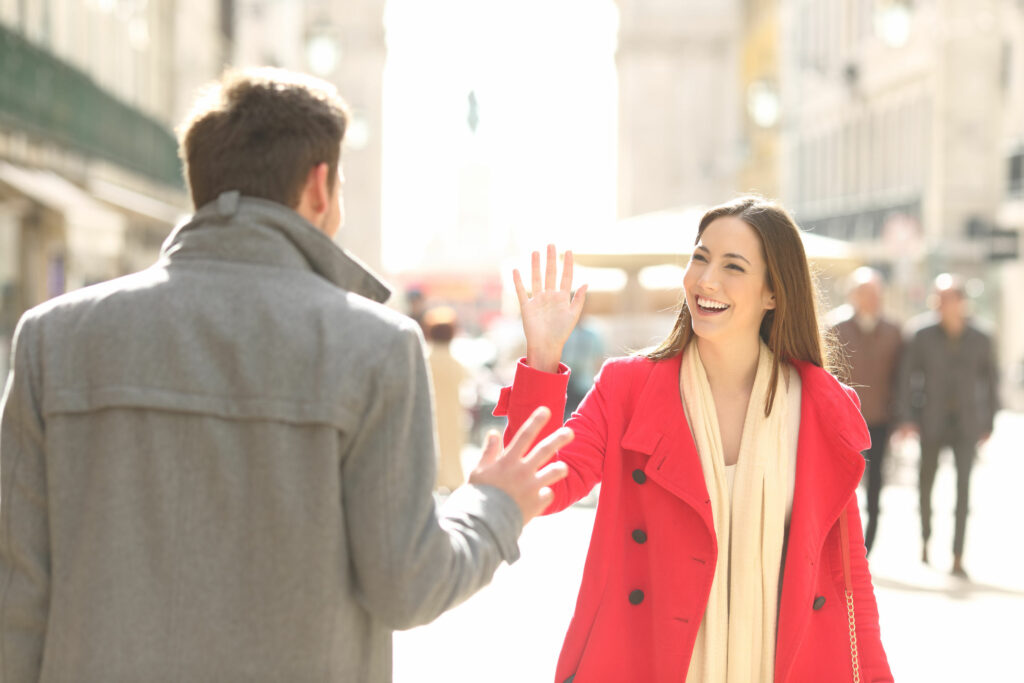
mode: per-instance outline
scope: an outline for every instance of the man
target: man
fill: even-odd
[[[549,484],[564,476],[564,468],[536,469],[572,436],[565,433],[523,457],[545,414],[504,453],[493,434],[469,483],[437,511],[432,496],[435,462],[434,427],[421,335],[413,321],[380,305],[389,291],[330,241],[342,223],[340,152],[347,116],[336,93],[325,83],[267,70],[229,74],[201,100],[180,131],[181,150],[196,214],[167,239],[158,262],[146,271],[60,297],[27,313],[19,324],[0,428],[0,681],[386,681],[391,679],[391,630],[428,622],[487,583],[500,561],[515,561],[520,527],[550,501]]]
[[[918,432],[920,440],[920,508],[923,544],[922,561],[928,563],[927,545],[931,531],[931,495],[940,452],[945,446],[952,449],[957,472],[957,492],[952,573],[964,579],[967,575],[962,565],[971,472],[978,444],[990,438],[998,405],[998,372],[991,338],[968,320],[966,293],[962,279],[947,273],[936,278],[933,299],[939,321],[923,327],[910,338],[902,365],[900,406],[907,423],[901,432]]]
[[[865,475],[867,490],[867,521],[865,533],[865,549],[870,553],[877,530],[880,492],[883,485],[883,468],[894,419],[894,388],[896,384],[898,364],[902,349],[902,334],[899,327],[882,314],[883,287],[880,272],[868,267],[862,267],[853,272],[848,291],[848,300],[853,311],[852,316],[835,326],[836,337],[847,355],[849,366],[849,382],[856,391],[861,402],[861,410],[869,430],[871,445],[865,456],[867,460]]]

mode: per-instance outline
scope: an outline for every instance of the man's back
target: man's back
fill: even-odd
[[[4,462],[23,450],[3,483],[5,531],[0,576],[10,587],[0,597],[0,619],[5,624],[0,681],[14,680],[31,665],[31,652],[11,653],[23,636],[30,643],[34,617],[43,616],[42,680],[289,680],[390,680],[390,630],[428,621],[484,584],[501,559],[514,559],[520,518],[514,502],[497,492],[468,488],[450,519],[463,522],[485,502],[491,509],[487,528],[468,523],[462,532],[478,557],[454,549],[449,535],[438,528],[430,492],[433,475],[433,429],[424,364],[416,324],[340,286],[380,293],[382,288],[344,258],[328,239],[282,206],[258,200],[230,198],[170,238],[160,262],[147,271],[61,298],[28,314],[20,330],[16,365],[26,386],[13,385],[4,425]],[[38,422],[46,455],[32,452],[36,439],[6,421]],[[48,606],[36,595],[48,581]],[[37,519],[45,508],[47,530]]]

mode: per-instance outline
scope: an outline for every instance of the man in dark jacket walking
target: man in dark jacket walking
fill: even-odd
[[[953,574],[965,578],[963,555],[969,500],[970,477],[978,445],[990,437],[998,404],[998,371],[991,337],[968,320],[966,290],[959,276],[944,274],[936,278],[934,298],[938,321],[920,328],[909,340],[901,371],[901,410],[905,421],[904,432],[917,431],[920,439],[920,509],[923,545],[922,560],[928,562],[927,544],[931,533],[931,497],[940,451],[947,446],[952,450],[957,473],[957,492],[953,549]]]
[[[865,474],[867,489],[867,521],[865,533],[866,550],[870,553],[878,526],[880,492],[883,485],[883,467],[888,450],[889,437],[894,426],[895,390],[898,379],[898,365],[903,346],[901,328],[883,315],[882,306],[883,286],[880,273],[872,268],[864,267],[857,269],[852,276],[848,298],[854,314],[834,327],[837,337],[846,354],[849,366],[849,383],[856,391],[861,402],[861,411],[868,426],[871,442],[869,450],[865,452],[867,463]]]
[[[542,410],[504,453],[497,435],[490,436],[480,465],[439,510],[432,497],[436,457],[432,402],[419,326],[381,304],[390,293],[376,278],[330,240],[342,224],[340,150],[348,115],[331,85],[274,70],[230,73],[200,101],[181,130],[181,149],[196,213],[167,239],[157,263],[145,271],[65,295],[25,313],[16,333],[10,374],[0,411],[0,682],[101,681],[390,681],[392,630],[427,623],[487,583],[500,562],[516,560],[521,526],[551,502],[550,484],[566,475],[563,465],[537,470],[572,434],[564,433],[525,453],[547,416]]]

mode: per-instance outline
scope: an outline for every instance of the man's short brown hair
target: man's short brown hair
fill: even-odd
[[[243,195],[268,199],[293,208],[298,205],[302,187],[311,168],[321,163],[328,163],[330,188],[337,177],[341,146],[348,119],[346,106],[332,85],[319,79],[278,69],[227,70],[218,82],[211,84],[197,100],[191,112],[178,128],[179,150],[194,205],[197,209],[225,191],[237,190]]]

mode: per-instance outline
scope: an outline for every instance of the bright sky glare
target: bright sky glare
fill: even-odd
[[[616,185],[615,169],[617,112],[614,56],[618,14],[612,0],[390,0],[387,13],[388,59],[384,83],[383,258],[385,271],[394,272],[440,265],[422,262],[430,242],[440,240],[446,255],[458,256],[459,240],[445,238],[460,221],[460,201],[481,203],[490,225],[510,252],[538,248],[550,240],[569,248],[576,237],[614,220]],[[475,136],[467,125],[469,91],[475,91],[480,121]],[[477,175],[483,180],[466,182]]]

